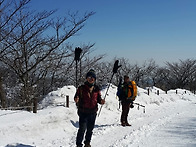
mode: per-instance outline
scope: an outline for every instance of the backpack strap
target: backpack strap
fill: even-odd
[[[132,93],[134,93],[132,81],[130,81],[130,83],[131,87],[127,87],[130,89],[131,93],[131,98],[132,98],[134,94]]]

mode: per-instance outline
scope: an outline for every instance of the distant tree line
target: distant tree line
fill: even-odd
[[[165,90],[180,88],[184,88],[193,91],[196,89],[196,60],[189,59],[175,63],[167,62],[165,67],[160,67],[152,60],[147,61],[142,65],[134,64],[130,64],[129,60],[124,58],[119,59],[115,58],[111,62],[101,60],[106,56],[104,54],[93,56],[92,53],[94,50],[94,44],[82,44],[80,47],[82,51],[78,65],[78,75],[74,74],[76,73],[76,64],[74,60],[74,54],[75,46],[67,41],[70,37],[74,37],[84,26],[86,21],[95,13],[93,12],[85,13],[84,15],[80,16],[78,12],[73,13],[69,12],[64,18],[52,18],[56,10],[39,12],[29,10],[27,6],[31,0],[0,0],[0,107],[27,106],[31,105],[34,98],[37,98],[40,102],[44,96],[50,92],[66,85],[76,85],[76,75],[78,80],[78,84],[82,84],[85,80],[85,75],[88,70],[92,68],[96,71],[97,77],[96,81],[98,85],[103,86],[111,79],[113,65],[116,59],[118,60],[122,66],[111,82],[116,86],[118,83],[119,77],[125,75],[129,75],[131,79],[136,81],[139,86],[144,88],[150,86],[155,86]]]

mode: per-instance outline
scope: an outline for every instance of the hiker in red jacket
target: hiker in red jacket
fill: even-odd
[[[85,142],[84,140],[85,147],[91,147],[90,143],[94,127],[98,108],[98,103],[100,104],[104,104],[105,102],[105,100],[101,98],[101,93],[99,87],[96,85],[95,84],[96,78],[95,71],[91,69],[86,75],[86,81],[84,84],[84,85],[79,86],[74,97],[74,101],[75,101],[78,108],[79,122],[79,127],[77,135],[76,142],[77,147],[81,147],[83,146],[82,142],[84,138],[84,133],[85,135]],[[86,131],[86,135],[85,133]]]

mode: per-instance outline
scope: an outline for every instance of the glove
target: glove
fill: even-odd
[[[135,107],[134,106],[132,102],[130,106],[131,109]]]
[[[103,98],[101,101],[102,106],[104,103],[105,105],[105,100]]]

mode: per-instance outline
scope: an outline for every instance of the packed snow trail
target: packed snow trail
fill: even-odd
[[[166,124],[164,124],[152,131],[148,137],[148,139],[141,140],[136,146],[145,147],[149,145],[152,147],[160,147],[164,146],[171,147],[177,147],[175,146],[182,147],[196,147],[196,104],[195,104],[191,103],[193,104],[188,104],[186,108],[186,106],[181,108],[182,111],[173,116]]]
[[[182,102],[174,103],[170,104],[170,103],[162,105],[160,107],[149,110],[147,109],[147,114],[140,114],[140,116],[131,116],[131,110],[130,113],[129,122],[133,125],[130,127],[123,127],[116,124],[120,123],[117,121],[112,125],[105,125],[105,127],[95,129],[95,134],[93,139],[92,146],[107,147],[105,146],[112,147],[144,147],[148,146],[152,147],[177,146],[189,146],[191,147],[196,146],[196,115],[192,115],[194,114],[189,112],[192,111],[196,114],[196,105],[192,103],[181,101]],[[102,122],[97,122],[100,123]]]

